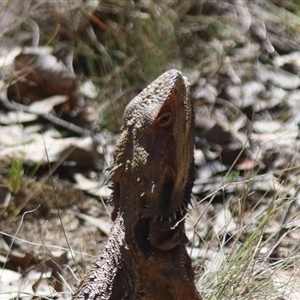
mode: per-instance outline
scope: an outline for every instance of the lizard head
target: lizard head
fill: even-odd
[[[193,109],[190,97],[190,85],[187,79],[177,70],[169,70],[161,75],[129,103],[124,114],[124,121],[114,154],[112,168],[112,178],[114,187],[113,200],[116,206],[132,211],[131,223],[137,223],[140,218],[147,219],[153,228],[158,228],[157,222],[164,222],[168,224],[169,228],[184,217],[190,199],[194,178],[193,160],[194,142],[194,120]],[[159,244],[153,233],[152,243]]]

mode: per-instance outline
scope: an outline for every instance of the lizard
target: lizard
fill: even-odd
[[[123,299],[138,300],[201,300],[194,282],[194,274],[186,246],[188,242],[184,225],[194,180],[194,115],[192,102],[190,96],[190,83],[179,70],[171,69],[161,75],[130,101],[125,110],[120,134],[113,155],[112,163],[109,169],[112,182],[112,200],[115,206],[111,216],[114,223],[107,241],[103,244],[102,253],[87,273],[73,296],[72,300],[119,300]]]

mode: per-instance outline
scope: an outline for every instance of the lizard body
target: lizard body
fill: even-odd
[[[193,156],[194,140],[194,118],[188,81],[178,70],[169,70],[157,78],[129,103],[125,109],[121,131],[114,153],[112,165],[110,169],[113,186],[112,199],[115,205],[112,217],[114,224],[108,239],[103,247],[101,256],[96,260],[73,296],[73,300],[119,300],[123,299],[138,300],[201,300],[194,284],[194,274],[186,248],[187,238],[185,234],[184,223],[187,205],[189,204],[194,178],[194,160]]]

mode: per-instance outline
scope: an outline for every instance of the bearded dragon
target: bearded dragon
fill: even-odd
[[[173,69],[162,74],[129,103],[125,110],[121,132],[114,153],[110,173],[113,186],[112,200],[114,204],[112,219],[114,223],[108,239],[103,246],[102,253],[84,278],[73,296],[72,300],[89,300],[93,299],[118,300],[124,299],[137,300],[201,300],[194,283],[194,274],[186,247],[188,240],[185,233],[184,223],[194,179],[194,116],[192,103],[190,99],[190,84],[180,71]]]

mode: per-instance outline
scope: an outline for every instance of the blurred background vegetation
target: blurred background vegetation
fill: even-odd
[[[3,99],[28,105],[53,95],[66,95],[69,105],[59,103],[50,113],[58,118],[79,126],[83,135],[88,136],[86,129],[94,131],[95,125],[102,149],[91,147],[94,152],[82,154],[67,161],[63,157],[55,161],[30,164],[27,160],[3,155],[6,148],[0,134],[0,186],[11,192],[13,197],[8,207],[0,205],[0,229],[12,238],[7,244],[14,245],[14,235],[21,230],[23,240],[38,243],[40,236],[32,237],[33,224],[37,224],[42,238],[65,247],[65,237],[56,238],[65,230],[76,248],[97,255],[99,245],[105,238],[106,231],[83,226],[89,221],[78,218],[78,212],[103,220],[106,213],[100,201],[94,202],[75,188],[75,171],[103,185],[107,178],[102,172],[106,167],[121,124],[123,111],[128,102],[165,70],[176,67],[190,79],[192,97],[195,107],[196,131],[196,180],[193,192],[196,206],[190,213],[190,224],[187,230],[191,242],[189,250],[195,266],[199,288],[205,299],[299,299],[299,242],[300,236],[298,223],[300,202],[298,194],[299,186],[300,145],[298,132],[300,119],[300,0],[190,0],[82,1],[2,0],[0,5],[0,130],[10,128],[3,120],[12,109]],[[38,132],[47,131],[51,126],[37,113],[38,118],[26,123],[22,130],[38,124],[41,128]],[[63,230],[44,236],[42,232],[42,220],[56,227],[59,222]],[[61,139],[79,135],[73,131],[51,122],[53,128],[58,126]],[[27,224],[22,214],[40,207],[40,215],[32,217]],[[42,248],[31,250],[45,261],[49,258]],[[79,264],[82,269],[88,267],[90,259],[85,257]],[[63,219],[52,211],[58,206],[67,218]],[[69,273],[68,282],[75,280]],[[99,196],[107,197],[107,191]],[[18,221],[25,225],[18,227]]]

